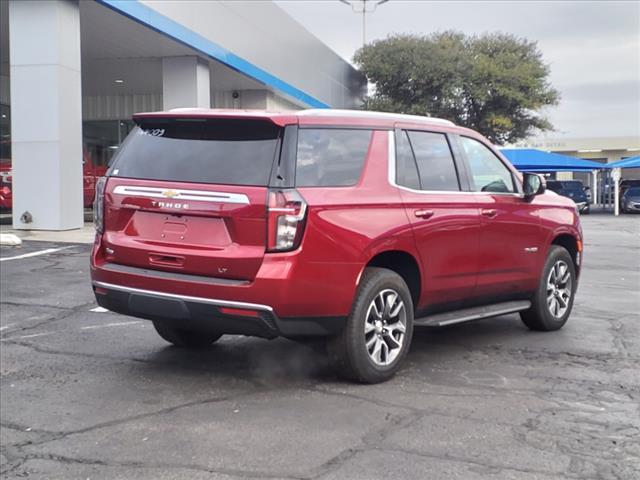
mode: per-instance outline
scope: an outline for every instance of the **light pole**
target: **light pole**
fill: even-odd
[[[373,13],[378,6],[389,1],[390,0],[338,0],[341,2],[351,7],[353,12],[357,13],[362,15],[362,46],[364,47],[366,43],[366,17],[367,13]],[[370,4],[371,8],[368,7]]]

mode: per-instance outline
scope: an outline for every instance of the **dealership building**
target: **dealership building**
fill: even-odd
[[[367,84],[361,74],[272,2],[218,1],[79,0],[0,1],[0,74],[1,142],[0,162],[11,165],[13,227],[19,229],[67,230],[83,226],[83,163],[104,167],[132,128],[132,113],[187,107],[284,110],[311,108],[357,108]]]

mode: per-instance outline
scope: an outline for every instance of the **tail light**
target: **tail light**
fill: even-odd
[[[95,188],[95,195],[93,207],[93,217],[95,228],[98,233],[103,233],[104,227],[104,193],[107,177],[100,177],[96,183]]]
[[[284,189],[276,190],[274,189],[269,191],[268,206],[268,233],[267,251],[274,252],[280,252],[294,250],[299,246],[302,238],[306,216],[307,204],[300,194],[294,189]]]

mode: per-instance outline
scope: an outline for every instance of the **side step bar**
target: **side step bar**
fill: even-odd
[[[531,301],[509,301],[495,304],[458,310],[449,312],[431,315],[415,319],[414,326],[422,326],[439,327],[481,319],[491,317],[512,313],[529,309],[531,306]]]

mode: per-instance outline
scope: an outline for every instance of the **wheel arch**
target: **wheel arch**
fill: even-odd
[[[378,252],[369,259],[364,268],[371,267],[375,267],[386,268],[393,271],[403,278],[409,289],[413,301],[414,309],[418,306],[422,284],[422,279],[420,266],[415,256],[407,251],[394,249]]]
[[[557,245],[562,247],[566,249],[569,253],[572,259],[572,260],[577,273],[580,267],[580,263],[578,259],[578,255],[581,251],[579,244],[580,240],[574,235],[567,232],[556,234],[549,245]]]

